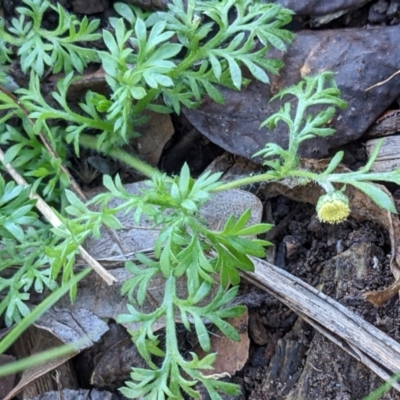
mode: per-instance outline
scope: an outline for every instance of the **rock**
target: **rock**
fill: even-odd
[[[396,16],[399,17],[400,5],[400,1],[398,0],[392,0],[389,5],[388,10],[387,8],[386,14],[389,19],[395,18]]]
[[[386,21],[386,12],[389,6],[388,2],[384,0],[380,0],[370,8],[368,18],[369,22],[379,24],[377,23],[382,23]]]
[[[207,98],[197,110],[185,111],[186,116],[195,127],[212,141],[230,152],[248,158],[264,146],[267,141],[277,143],[283,147],[287,146],[288,139],[286,126],[281,124],[272,132],[265,128],[259,129],[260,124],[270,115],[278,110],[281,105],[280,101],[269,102],[270,98],[281,89],[299,82],[302,76],[315,74],[321,71],[330,70],[336,72],[336,81],[342,92],[342,96],[348,103],[348,109],[337,112],[331,124],[337,129],[336,135],[321,139],[310,139],[301,149],[301,156],[310,158],[325,157],[330,150],[359,139],[362,135],[400,94],[400,74],[393,78],[390,82],[365,91],[369,87],[387,78],[399,69],[400,61],[399,27],[375,27],[368,29],[351,29],[299,32],[296,39],[286,54],[275,52],[269,56],[285,61],[285,66],[280,75],[271,77],[271,84],[267,85],[254,81],[240,92],[222,89],[226,101],[226,105],[218,105]]]
[[[296,15],[309,16],[318,16],[325,15],[333,13],[341,12],[342,14],[349,11],[357,9],[367,4],[370,0],[341,0],[331,1],[309,0],[278,0],[274,2],[284,7],[288,8],[294,11]]]
[[[126,3],[141,7],[142,8],[146,10],[165,10],[167,7],[168,1],[166,0],[126,0]]]
[[[370,8],[374,9],[373,10],[379,13],[384,14],[387,10],[389,6],[389,5],[387,0],[380,0]]]
[[[100,13],[106,10],[109,6],[108,0],[76,0],[72,2],[73,12],[88,15],[93,14]]]

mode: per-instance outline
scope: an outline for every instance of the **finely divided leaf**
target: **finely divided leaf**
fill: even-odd
[[[348,183],[354,186],[363,192],[371,198],[378,206],[391,212],[397,215],[397,211],[393,202],[389,195],[386,193],[376,185],[372,183],[367,182],[349,181]]]

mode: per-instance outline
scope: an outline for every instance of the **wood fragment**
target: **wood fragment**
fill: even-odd
[[[240,273],[245,279],[276,297],[304,319],[317,330],[365,365],[386,381],[400,370],[400,344],[378,329],[361,318],[333,299],[287,272],[265,261],[252,257],[255,268],[255,273],[246,272]],[[394,382],[393,387],[400,392],[400,384]]]
[[[377,172],[381,172],[392,171],[400,167],[400,135],[393,135],[395,136],[386,137],[372,166],[371,171]],[[370,139],[365,144],[368,156],[372,154],[377,143],[381,139]],[[400,132],[400,113],[399,115],[398,123],[399,123],[398,129]]]
[[[31,191],[29,197],[36,200],[36,207],[48,221],[52,226],[56,228],[61,226],[62,222],[47,203],[37,194]],[[82,258],[97,272],[108,285],[112,285],[117,279],[111,274],[97,261],[81,246],[79,246],[79,250]],[[4,165],[8,172],[16,182],[18,184],[24,186],[28,186],[28,184],[22,176],[13,168],[11,164],[4,164],[4,160],[5,154],[0,148],[0,160]]]
[[[60,167],[63,173],[67,175],[71,185],[71,187],[75,194],[83,200],[86,201],[86,198],[79,185],[66,167],[62,163]],[[0,86],[0,90],[8,97],[13,100],[16,105],[24,114],[27,119],[33,127],[34,123],[29,116],[29,112],[26,109],[21,103],[14,95],[14,94],[10,92],[4,88]],[[60,158],[51,146],[46,137],[43,133],[39,132],[38,135],[47,151],[55,160]]]

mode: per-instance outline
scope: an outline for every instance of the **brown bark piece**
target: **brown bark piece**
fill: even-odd
[[[99,389],[114,391],[123,386],[125,381],[128,381],[133,367],[140,368],[146,368],[147,364],[140,355],[129,334],[121,325],[115,323],[110,325],[110,331],[105,334],[101,342],[83,353],[89,353],[89,357],[85,357],[86,354],[82,354],[77,357],[80,365],[79,371],[84,374],[90,374],[88,381],[95,387]],[[93,369],[88,368],[90,360],[93,364]],[[95,354],[94,360],[90,355]]]
[[[249,332],[250,336],[255,343],[260,346],[267,344],[268,340],[268,335],[266,331],[265,327],[260,318],[260,315],[256,312],[250,312],[249,319]]]
[[[367,138],[381,137],[394,134],[400,130],[400,110],[391,110],[381,115],[377,120],[364,135]]]
[[[298,320],[290,332],[278,340],[274,349],[274,353],[272,357],[264,379],[262,383],[252,394],[249,400],[262,400],[266,398],[285,398],[288,393],[291,389],[296,384],[302,370],[303,359],[307,351],[307,347],[299,338],[303,329],[304,322]]]
[[[169,115],[146,111],[143,115],[148,118],[145,123],[138,127],[137,129],[141,136],[135,140],[135,146],[142,160],[155,167],[157,166],[160,161],[161,155],[166,144],[171,138],[175,130],[172,123],[171,118]]]

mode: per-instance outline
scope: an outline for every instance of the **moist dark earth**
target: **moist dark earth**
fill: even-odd
[[[313,205],[296,202],[282,196],[270,199],[257,187],[251,189],[263,201],[266,220],[277,227],[274,234],[266,237],[274,244],[268,249],[268,261],[298,277],[339,302],[396,340],[400,341],[399,301],[397,296],[381,307],[377,308],[359,296],[365,291],[385,289],[394,281],[389,265],[391,250],[388,232],[376,224],[368,221],[361,223],[352,219],[337,225],[327,225],[319,222]],[[315,331],[288,308],[273,297],[243,281],[241,288],[241,299],[249,308],[249,324],[248,331],[251,341],[248,361],[243,369],[231,379],[240,385],[244,395],[235,398],[252,400],[309,399],[362,399],[383,382],[372,372]],[[189,163],[194,176],[198,175],[218,156],[225,152],[192,127],[184,116],[172,116],[175,133],[166,145],[159,160],[159,167],[169,173],[177,173],[185,161]],[[292,23],[292,30],[363,27],[373,25],[394,25],[400,22],[400,1],[379,1],[370,2],[362,7],[348,12],[327,24],[320,26],[313,15],[298,15]],[[99,17],[104,21],[112,12],[111,1],[76,1],[62,0],[61,4],[71,11],[78,13],[84,12]],[[89,388],[90,373],[80,370],[80,363],[76,361],[77,374],[80,378],[79,384],[83,388]],[[3,10],[10,17],[21,1],[3,1]],[[362,144],[348,145],[349,158],[353,161]],[[101,182],[99,178],[88,182],[76,177],[87,189],[96,187]],[[398,392],[391,390],[382,398],[389,399],[400,399]],[[360,266],[364,269],[365,273],[357,277],[349,271]],[[163,1],[145,2],[152,7],[163,7]],[[114,371],[120,382],[129,377]],[[130,182],[133,176],[126,174],[125,181]],[[73,160],[78,171],[80,161]],[[102,387],[108,390],[112,385],[107,384]],[[49,15],[49,25],[55,24]],[[234,399],[225,395],[224,399]]]

